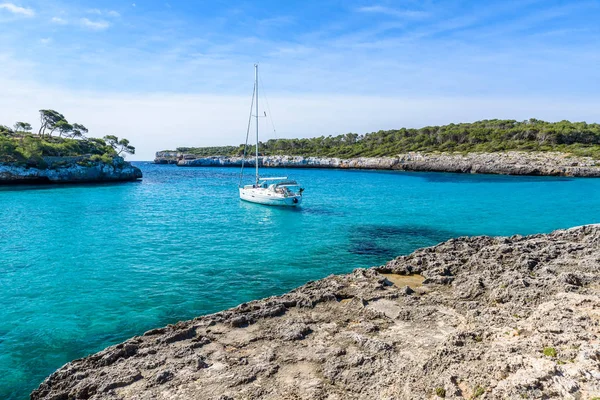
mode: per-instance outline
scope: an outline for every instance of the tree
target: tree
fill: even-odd
[[[6,136],[10,136],[14,133],[13,130],[6,126],[2,125],[0,125],[0,135]]]
[[[83,135],[88,133],[88,129],[84,126],[80,124],[74,122],[71,134],[72,139],[73,138],[84,138],[85,136],[86,135]]]
[[[348,144],[355,144],[359,135],[354,133],[348,133],[344,135],[344,141]]]
[[[72,132],[73,130],[73,125],[69,124],[66,120],[63,120],[59,121],[55,124],[54,125],[51,132],[55,131],[53,130],[58,130],[59,134],[59,137],[62,137],[64,135],[68,137]]]
[[[116,149],[117,145],[119,140],[117,136],[111,135],[108,135],[104,136],[104,141],[110,146],[114,149]]]
[[[44,137],[46,133],[46,130],[50,130],[49,135],[50,133],[50,137],[56,129],[56,124],[61,121],[66,121],[65,117],[61,114],[54,110],[39,110],[40,114],[40,120],[41,124],[40,129],[38,133],[41,137]]]
[[[105,142],[115,150],[119,156],[123,153],[131,154],[135,154],[135,147],[130,145],[128,140],[124,138],[119,140],[117,136],[112,135],[108,135],[104,137]]]
[[[17,132],[21,131],[22,132],[28,132],[32,130],[32,128],[31,124],[24,122],[16,122],[14,126],[14,131]]]

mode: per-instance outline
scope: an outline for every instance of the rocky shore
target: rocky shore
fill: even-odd
[[[427,154],[418,152],[401,154],[395,157],[359,158],[347,159],[319,157],[285,156],[267,156],[259,158],[259,165],[265,167],[310,168],[370,169],[466,173],[555,176],[590,177],[600,177],[600,161],[587,157],[579,157],[557,152],[525,152],[512,151],[495,153],[473,153],[463,154],[451,153]],[[229,157],[221,156],[196,158],[192,155],[173,152],[157,152],[155,160],[156,164],[176,164],[183,167],[205,167],[209,166],[240,167],[242,163],[242,157]],[[254,159],[247,159],[247,165],[254,166]]]
[[[156,329],[95,354],[69,363],[50,376],[31,394],[31,399],[421,399],[543,399],[547,398],[590,399],[600,397],[600,226],[585,226],[543,235],[503,237],[462,237],[400,257],[385,265],[311,282],[282,296],[247,303],[229,310]]]
[[[79,159],[82,157],[65,157],[63,158],[56,157],[45,160],[47,168],[37,168],[14,164],[4,164],[0,163],[0,185],[21,184],[69,183],[90,183],[111,182],[134,181],[142,178],[142,173],[140,169],[123,160],[121,157],[115,157],[112,163],[87,161]]]

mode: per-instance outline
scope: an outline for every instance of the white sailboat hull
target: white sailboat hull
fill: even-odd
[[[276,193],[264,188],[239,188],[240,198],[242,200],[254,203],[273,206],[296,207],[300,205],[302,201],[302,195],[286,196]]]

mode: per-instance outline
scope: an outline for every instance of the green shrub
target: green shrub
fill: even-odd
[[[475,389],[474,393],[472,398],[474,399],[479,397],[483,395],[485,393],[485,389],[483,387],[479,386],[478,385]]]
[[[435,394],[439,397],[441,398],[445,398],[446,394],[446,393],[445,389],[441,387],[437,387],[435,390]]]
[[[88,138],[79,140],[69,138],[51,137],[46,137],[42,138],[36,135],[24,133],[20,137],[9,136],[0,136],[0,162],[8,162],[13,163],[20,162],[32,166],[43,168],[47,168],[47,164],[43,161],[42,157],[72,157],[90,155],[90,161],[111,163],[116,155],[116,151],[101,139]]]
[[[93,162],[98,163],[100,162],[108,164],[112,164],[114,161],[114,156],[109,154],[101,154],[103,155],[94,154],[88,159]]]
[[[555,348],[551,347],[545,347],[543,350],[543,354],[546,356],[555,358],[556,356],[557,358],[557,352]]]

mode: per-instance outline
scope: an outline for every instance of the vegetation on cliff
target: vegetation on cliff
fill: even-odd
[[[261,155],[287,155],[337,157],[347,158],[356,157],[373,157],[392,156],[410,151],[429,152],[493,152],[514,150],[535,151],[558,151],[600,159],[600,124],[593,123],[562,121],[553,123],[534,119],[523,121],[494,119],[468,123],[452,124],[441,126],[430,126],[417,129],[404,128],[396,130],[379,131],[362,135],[351,133],[336,136],[296,139],[273,139],[259,145]],[[224,147],[178,148],[177,151],[201,156],[224,155],[243,155],[244,145]],[[255,150],[251,146],[247,151],[251,153]]]
[[[214,147],[180,147],[175,150],[179,152],[187,154],[192,154],[201,157],[205,157],[221,155],[221,156],[236,155],[239,153],[240,147],[238,146],[218,146]],[[242,153],[243,151],[243,145],[242,147]]]
[[[86,137],[88,130],[85,126],[77,123],[70,124],[63,115],[54,110],[40,110],[40,127],[38,133],[32,133],[32,125],[26,122],[18,122],[11,128],[0,124],[0,163],[13,163],[35,167],[44,168],[48,166],[45,159],[49,157],[81,157],[78,161],[79,163],[102,162],[110,163],[116,157],[125,153],[134,154],[136,149],[128,143],[128,139],[121,139],[111,134],[101,139]]]

